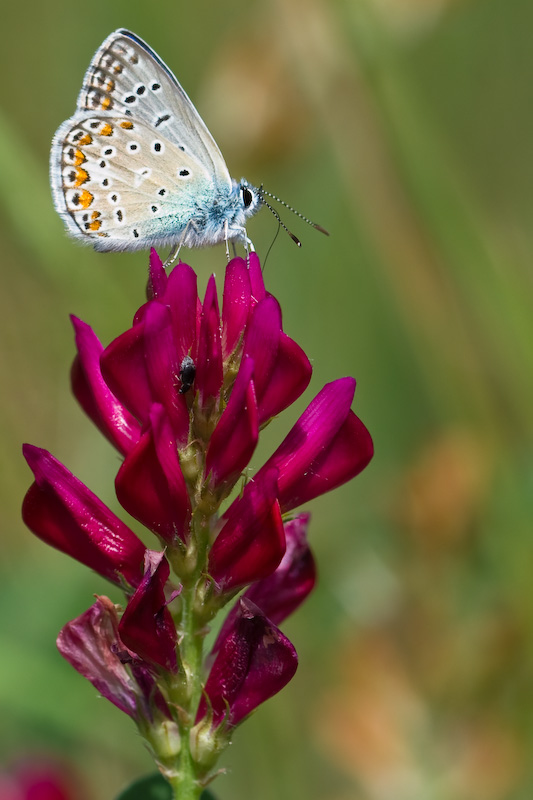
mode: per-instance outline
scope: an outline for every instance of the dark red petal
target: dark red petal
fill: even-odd
[[[277,492],[276,471],[271,470],[264,473],[260,481],[255,480],[248,483],[241,497],[234,501],[222,519],[222,528],[210,550],[208,568],[209,575],[214,579],[221,591],[229,591],[265,577],[273,572],[281,560],[285,550],[285,538],[279,506],[276,497]]]
[[[164,588],[169,576],[170,569],[163,552],[147,551],[145,561],[145,574],[135,593],[130,599],[119,624],[119,634],[126,646],[144,660],[162,667],[167,670],[175,672],[177,668],[176,646],[177,638],[176,628],[166,604]]]
[[[190,515],[190,503],[184,478],[180,466],[176,441],[173,431],[163,407],[159,404],[153,404],[150,414],[149,424],[135,448],[126,457],[117,475],[115,483],[118,500],[127,512],[171,545],[176,543],[176,537],[185,542],[188,538]]]
[[[297,655],[292,643],[261,612],[253,603],[242,598],[239,602],[239,611],[232,629],[222,643],[207,680],[205,691],[212,709],[214,726],[218,726],[227,717],[227,723],[232,726],[237,725],[252,711],[283,688],[292,679],[297,667]],[[208,702],[203,697],[198,712],[197,721],[204,717],[208,709]]]
[[[100,366],[100,358],[104,349],[91,327],[74,316],[70,316],[76,333],[75,337],[78,353],[72,365],[71,378],[73,392],[84,411],[111,443],[123,454],[127,453],[140,437],[140,425],[110,390],[103,378]]]
[[[253,360],[244,356],[228,403],[210,439],[206,459],[206,474],[211,476],[213,489],[225,481],[229,483],[234,482],[248,463],[255,449],[259,436],[257,408],[253,378],[254,365]]]
[[[146,548],[133,532],[81,482],[48,452],[30,445],[23,445],[24,455],[35,476],[35,482],[28,491],[24,500],[22,512],[25,524],[40,538],[47,543],[83,563],[113,582],[121,586],[124,580],[132,586],[137,586],[141,580],[143,559]]]
[[[137,696],[136,687],[119,657],[121,646],[118,631],[118,621],[115,607],[107,597],[101,597],[84,613],[64,626],[57,639],[57,646],[61,654],[76,670],[93,684],[100,694],[108,699],[121,710],[133,718],[137,718]]]
[[[253,583],[242,596],[255,603],[271,621],[278,625],[298,608],[313,589],[316,581],[316,569],[315,562],[307,541],[307,528],[311,514],[303,513],[284,524],[286,543],[285,555],[274,573],[265,578]],[[230,612],[225,620],[212,651],[216,653],[234,625],[239,608],[238,602]]]
[[[196,388],[199,392],[200,406],[205,407],[209,400],[218,396],[223,380],[223,371],[221,341],[220,319],[216,289],[215,277],[211,276],[208,283],[202,311],[200,331],[196,364]]]
[[[225,276],[223,296],[222,323],[222,342],[223,358],[227,359],[237,346],[244,332],[249,316],[251,304],[251,288],[247,265],[243,258],[233,258],[227,266]]]

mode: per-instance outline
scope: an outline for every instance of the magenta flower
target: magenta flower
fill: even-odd
[[[223,722],[232,727],[238,724],[260,704],[281,690],[292,679],[297,667],[297,655],[292,643],[261,612],[250,600],[242,598],[239,602],[231,629],[221,642],[205,687],[205,693],[198,710],[197,721],[207,717],[214,728]]]
[[[147,301],[135,313],[132,326],[104,349],[89,326],[73,317],[77,350],[72,370],[72,389],[82,408],[123,457],[114,482],[120,506],[147,529],[161,549],[150,549],[78,479],[46,451],[26,444],[23,451],[36,479],[24,499],[23,518],[32,531],[44,541],[94,569],[124,591],[123,607],[101,596],[83,615],[65,625],[57,640],[61,654],[108,699],[135,721],[176,793],[194,772],[198,795],[235,726],[291,679],[298,663],[294,647],[277,627],[307,596],[316,582],[315,564],[307,542],[308,513],[288,516],[295,508],[355,477],[368,463],[374,452],[369,432],[351,409],[356,383],[351,377],[330,382],[316,395],[276,451],[252,477],[246,473],[263,427],[301,395],[311,379],[311,364],[302,350],[284,331],[279,302],[266,292],[257,256],[233,259],[226,268],[221,311],[214,276],[209,279],[203,301],[198,297],[196,275],[190,267],[180,262],[167,277],[157,253],[151,252]],[[202,645],[212,619],[241,590],[245,591],[230,610],[210,653],[204,658]]]

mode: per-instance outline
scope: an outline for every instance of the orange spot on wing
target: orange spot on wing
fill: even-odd
[[[124,120],[120,122],[120,126],[125,129],[133,129],[133,123],[130,121]]]
[[[101,105],[104,110],[106,110],[110,108],[112,104],[111,98],[106,96],[102,101]]]
[[[89,179],[89,174],[83,168],[79,167],[76,171],[74,186],[77,188],[79,187]]]
[[[102,224],[101,220],[97,218],[99,218],[101,214],[97,211],[94,211],[91,216],[92,222],[88,225],[88,229],[92,231],[98,231]]]
[[[74,155],[74,166],[78,166],[83,163],[86,159],[86,158],[82,151],[78,149],[76,149]]]
[[[79,140],[78,138],[78,144],[82,146],[91,144],[93,140],[90,134],[89,133],[85,133]]]
[[[91,193],[85,190],[79,195],[79,203],[84,209],[88,208],[93,201],[94,197]]]
[[[113,131],[113,127],[108,123],[105,123],[100,130],[100,134],[104,136],[108,136],[112,135]]]

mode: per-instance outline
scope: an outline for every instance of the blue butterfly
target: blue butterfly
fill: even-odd
[[[99,251],[130,251],[157,246],[172,246],[169,264],[182,246],[197,247],[215,244],[234,240],[254,249],[245,229],[245,222],[265,204],[287,231],[277,213],[264,198],[273,195],[242,180],[238,182],[231,178],[220,150],[189,98],[167,66],[145,42],[133,33],[120,29],[108,36],[94,56],[85,75],[75,114],[60,126],[52,142],[50,173],[54,203],[70,234],[76,239],[91,244]],[[326,231],[298,214],[318,230]]]

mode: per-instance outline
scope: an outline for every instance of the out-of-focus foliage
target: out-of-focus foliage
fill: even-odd
[[[147,40],[176,72],[221,146],[233,175],[261,183],[331,230],[328,240],[283,211],[283,218],[304,242],[299,251],[281,231],[266,264],[266,283],[283,305],[285,329],[314,360],[314,379],[295,416],[326,381],[350,373],[358,379],[355,409],[375,436],[376,459],[358,480],[312,505],[311,537],[322,575],[316,594],[284,628],[301,655],[296,679],[239,731],[226,763],[231,769],[214,787],[220,800],[527,800],[533,794],[533,624],[532,555],[533,469],[533,199],[532,4],[527,0],[249,0],[144,3],[94,0],[91,6],[52,0],[43,4],[12,3],[3,10],[3,87],[0,117],[0,228],[2,263],[0,378],[2,387],[1,454],[2,559],[0,565],[0,747],[2,766],[33,752],[71,763],[89,800],[111,800],[130,780],[152,769],[131,725],[59,658],[53,641],[61,625],[91,604],[93,592],[112,594],[102,580],[32,538],[20,522],[20,503],[31,478],[19,452],[22,440],[48,448],[116,510],[113,488],[117,457],[85,419],[69,394],[68,369],[74,351],[68,313],[80,315],[106,343],[126,326],[145,289],[146,254],[99,255],[66,239],[49,197],[47,169],[49,143],[57,125],[73,112],[82,77],[93,51],[113,28],[127,26]],[[276,231],[275,220],[264,211],[248,227],[262,258]],[[222,248],[184,254],[197,270],[222,272],[226,257]],[[271,424],[256,463],[280,441],[292,420]]]

